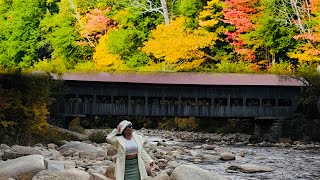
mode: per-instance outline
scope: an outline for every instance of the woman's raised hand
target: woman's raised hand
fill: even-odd
[[[117,125],[117,131],[119,134],[121,130],[121,126]]]

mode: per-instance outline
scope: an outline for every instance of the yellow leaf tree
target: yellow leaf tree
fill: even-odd
[[[173,21],[168,25],[159,25],[156,29],[152,31],[152,37],[149,41],[145,42],[142,51],[156,58],[157,59],[149,64],[150,69],[157,70],[162,70],[166,71],[170,70],[177,71],[185,71],[194,69],[200,66],[207,60],[211,58],[210,56],[203,51],[204,48],[213,46],[217,38],[216,34],[209,32],[204,29],[200,28],[195,30],[187,29],[184,25],[187,19],[180,17]]]
[[[112,71],[119,70],[124,67],[124,64],[118,55],[110,53],[108,50],[107,44],[108,44],[107,40],[108,38],[108,34],[105,34],[100,38],[99,43],[96,47],[96,51],[94,55],[93,56],[93,61],[95,65],[95,69],[98,71]]]

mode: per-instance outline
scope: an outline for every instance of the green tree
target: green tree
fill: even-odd
[[[199,21],[199,26],[207,30],[208,31],[216,34],[218,38],[215,42],[214,46],[207,48],[208,54],[213,58],[208,61],[196,70],[203,71],[213,71],[217,70],[216,64],[220,63],[229,64],[228,62],[234,60],[235,56],[234,47],[227,42],[225,32],[234,27],[223,22],[223,8],[224,6],[221,0],[211,0],[206,2],[207,3],[200,12],[198,17]]]
[[[82,40],[80,36],[79,31],[76,26],[77,22],[73,14],[73,10],[68,1],[69,0],[63,0],[58,3],[59,11],[58,13],[53,13],[47,12],[44,18],[41,22],[40,26],[42,35],[42,39],[41,44],[42,45],[44,54],[48,55],[42,59],[48,58],[51,59],[60,59],[64,60],[70,68],[78,62],[85,60],[92,60],[93,48],[87,45],[88,44],[82,45],[76,42]]]
[[[261,63],[269,62],[273,64],[280,61],[289,59],[286,54],[289,50],[295,48],[296,42],[293,38],[296,32],[295,27],[289,24],[285,24],[277,19],[282,18],[283,14],[277,11],[276,5],[278,0],[263,1],[263,5],[264,9],[259,21],[257,22],[257,26],[254,31],[242,36],[243,39],[245,39],[246,43],[253,48],[259,56],[258,60],[262,61]]]
[[[41,39],[41,34],[39,30],[39,25],[41,20],[44,16],[47,9],[45,1],[37,0],[1,0],[0,5],[0,65],[6,67],[10,67],[17,66],[21,68],[30,66],[31,65],[38,60],[40,56],[39,51],[41,48],[41,42],[38,40]]]

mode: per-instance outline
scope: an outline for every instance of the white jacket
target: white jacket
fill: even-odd
[[[120,136],[116,136],[117,134],[117,129],[115,129],[105,138],[118,149],[118,155],[117,155],[115,171],[116,180],[124,180],[125,166],[125,156],[126,158],[125,149],[125,139],[122,135]],[[141,136],[133,132],[133,137],[136,142],[138,146],[138,163],[140,174],[140,179],[142,180],[147,178],[147,173],[145,167],[145,163],[149,163],[149,164],[154,161],[151,158],[146,152],[143,147],[143,140]]]

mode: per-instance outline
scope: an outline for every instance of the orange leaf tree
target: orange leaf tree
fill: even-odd
[[[240,55],[243,56],[244,60],[251,60],[255,59],[255,55],[254,55],[252,50],[244,47],[245,43],[240,37],[240,35],[249,32],[255,28],[255,26],[252,22],[251,17],[256,13],[256,9],[255,8],[258,2],[258,0],[227,0],[224,2],[225,6],[223,10],[224,14],[224,22],[232,25],[235,27],[234,30],[230,30],[225,33],[227,36],[226,40],[227,39],[230,43],[232,45],[235,47],[235,51]]]
[[[98,39],[107,32],[107,31],[115,26],[115,24],[113,20],[108,18],[104,16],[102,11],[101,10],[96,8],[91,11],[91,13],[87,13],[85,17],[86,24],[84,26],[81,32],[82,37],[88,37],[92,40],[95,41]],[[109,12],[111,8],[109,7],[103,12]]]
[[[301,15],[300,17],[300,21],[295,20],[297,19],[292,19],[293,22],[296,23],[297,27],[303,27],[305,31],[299,31],[302,32],[294,37],[294,38],[301,41],[301,45],[297,49],[297,50],[287,54],[292,58],[298,59],[300,64],[306,63],[315,64],[320,64],[320,12],[319,14],[320,8],[320,1],[318,0],[303,1],[301,0],[300,7],[303,11],[299,11]]]

